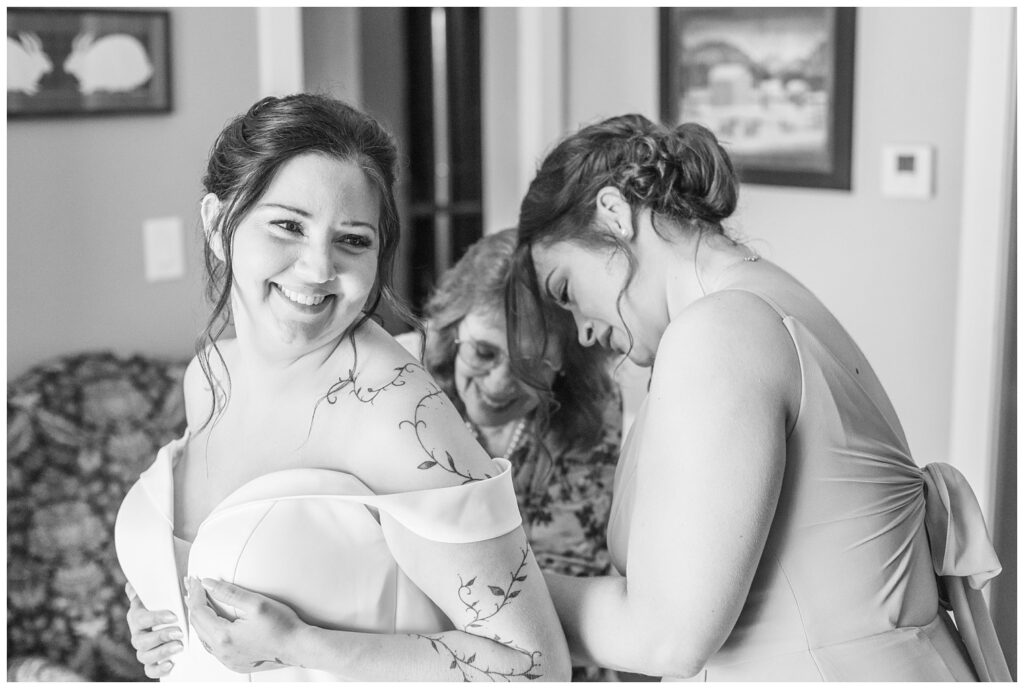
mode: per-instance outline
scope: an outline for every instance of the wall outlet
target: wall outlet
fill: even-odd
[[[143,222],[144,258],[146,280],[152,282],[179,279],[184,276],[184,240],[183,223],[180,217],[149,218]]]
[[[932,197],[934,192],[934,156],[933,147],[929,145],[904,145],[885,145],[882,150],[881,189],[883,196],[898,198],[925,199]]]

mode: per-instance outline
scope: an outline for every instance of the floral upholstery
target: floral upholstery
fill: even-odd
[[[145,678],[131,648],[126,622],[127,602],[123,589],[125,582],[114,552],[112,534],[117,510],[127,490],[153,459],[158,448],[184,431],[185,421],[181,382],[186,363],[100,353],[60,358],[34,368],[8,385],[7,541],[8,589],[7,649],[9,662],[28,655],[45,659],[89,680],[137,680]]]

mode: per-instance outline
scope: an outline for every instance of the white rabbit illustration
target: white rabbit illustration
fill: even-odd
[[[93,33],[86,33],[76,36],[72,43],[72,51],[63,64],[63,70],[77,78],[80,92],[87,95],[100,91],[119,92],[130,91],[146,83],[152,75],[154,70],[144,47],[137,38],[126,34],[109,34],[96,41]]]
[[[19,32],[20,43],[8,35],[7,60],[7,91],[20,91],[32,96],[37,93],[42,76],[52,71],[53,65],[50,59],[44,51],[42,42],[36,33]]]

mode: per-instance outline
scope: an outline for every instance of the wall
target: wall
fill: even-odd
[[[566,83],[570,94],[567,106],[568,127],[572,129],[608,117],[631,112],[639,112],[653,119],[659,119],[658,8],[573,8],[568,11],[569,54]]]
[[[912,451],[920,462],[948,461],[957,266],[969,11],[965,8],[859,9],[857,19],[853,170],[852,192],[745,185],[732,227],[765,256],[781,264],[811,288],[830,306],[872,361],[904,423]],[[640,112],[656,120],[659,116],[658,9],[570,8],[567,21],[567,129],[624,112]],[[884,199],[877,186],[882,144],[926,141],[937,147],[937,195],[927,202]],[[509,147],[507,130],[485,132],[488,146]],[[526,190],[506,186],[491,195],[520,196]],[[517,208],[519,204],[499,199],[498,208]],[[493,220],[514,222],[515,216]]]
[[[7,244],[8,288],[8,380],[33,364],[55,355],[102,348],[127,353],[138,352],[186,358],[207,313],[202,297],[197,207],[205,158],[216,134],[229,118],[248,107],[257,97],[256,23],[253,9],[206,9],[172,8],[171,13],[173,113],[160,115],[8,121]],[[186,222],[186,276],[169,282],[147,283],[143,272],[142,223],[147,217],[178,216]]]
[[[360,51],[359,12],[358,8],[324,7],[302,8],[302,21],[303,62],[305,89],[316,92],[325,93],[359,106],[362,99],[362,83],[360,69]]]
[[[285,96],[304,90],[303,11],[297,7],[263,7],[255,7],[257,31],[256,41],[258,48],[258,93],[262,96]]]
[[[519,81],[517,54],[517,9],[505,7],[484,9],[481,15],[482,77],[481,106],[482,110],[484,221],[484,233],[490,233],[515,224],[518,217],[519,201],[526,190],[518,166],[509,163],[519,159],[520,143],[518,116],[516,105],[517,85]]]

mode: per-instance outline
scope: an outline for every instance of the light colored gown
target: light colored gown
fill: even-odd
[[[796,347],[801,365],[802,395],[798,418],[788,436],[785,476],[770,532],[743,609],[728,639],[694,680],[719,681],[765,680],[784,681],[947,680],[1010,679],[979,589],[1000,571],[974,494],[957,470],[945,463],[920,468],[912,460],[903,430],[888,397],[862,353],[825,307],[791,276],[765,260],[729,268],[718,288],[751,291],[774,308]],[[643,471],[641,454],[646,412],[645,401],[623,450],[617,472],[609,530],[609,546],[614,566],[624,574],[637,474]],[[940,606],[936,573],[952,601],[960,633]]]
[[[452,628],[446,616],[400,570],[388,546],[388,534],[396,522],[425,539],[448,543],[477,542],[507,534],[521,524],[507,460],[495,459],[497,476],[465,485],[377,496],[351,474],[326,469],[302,468],[271,472],[246,483],[221,502],[202,523],[191,545],[173,536],[173,464],[185,453],[185,437],[162,447],[153,465],[140,476],[123,501],[115,526],[115,545],[121,566],[145,606],[151,610],[168,609],[185,622],[187,610],[180,587],[181,572],[194,576],[219,578],[272,597],[289,605],[307,622],[329,628],[382,633],[410,632],[431,633]],[[174,666],[166,681],[335,681],[339,679],[326,672],[293,667],[246,674],[231,672],[205,650],[188,625],[184,625],[184,651],[174,656]]]

